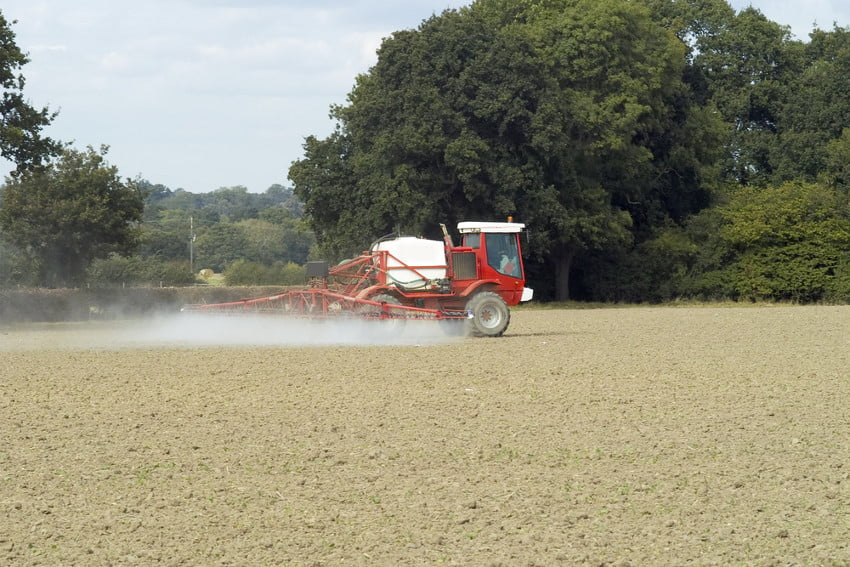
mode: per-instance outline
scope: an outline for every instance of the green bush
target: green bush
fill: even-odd
[[[736,292],[742,297],[757,300],[778,300],[807,302],[846,300],[848,250],[850,246],[850,208],[845,195],[831,187],[818,184],[790,182],[776,187],[741,189],[721,211],[727,223],[720,227],[719,237],[728,249],[730,261],[725,268],[733,272],[732,282]]]
[[[154,258],[143,258],[139,256],[124,257],[117,255],[111,255],[110,257],[93,261],[87,273],[88,277],[88,284],[95,287],[116,286],[169,286],[190,284],[194,282],[194,276],[190,270],[188,262],[173,261],[161,262]]]
[[[243,260],[238,260],[228,266],[223,275],[228,286],[251,285],[283,285],[287,286],[304,284],[306,279],[306,268],[292,262],[276,262],[271,267],[255,262]]]
[[[230,286],[245,285],[258,285],[266,283],[268,276],[268,268],[263,265],[256,262],[241,260],[237,260],[229,265],[223,272],[226,285]]]

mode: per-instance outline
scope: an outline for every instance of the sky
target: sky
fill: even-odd
[[[358,74],[366,73],[377,60],[376,50],[384,38],[399,30],[414,29],[434,14],[468,5],[472,0],[144,0],[3,0],[0,11],[11,22],[18,47],[29,54],[30,62],[23,67],[25,97],[37,108],[47,106],[59,114],[44,133],[79,150],[108,144],[107,161],[117,167],[120,175],[197,193],[241,185],[253,192],[263,192],[272,184],[291,185],[286,175],[292,162],[303,158],[303,143],[306,136],[328,137],[335,125],[328,115],[332,104],[345,104]],[[806,40],[815,23],[822,29],[850,25],[850,3],[843,0],[731,0],[730,5],[739,10],[752,4],[772,20],[791,27],[796,38]],[[0,176],[5,177],[13,166],[0,159]]]

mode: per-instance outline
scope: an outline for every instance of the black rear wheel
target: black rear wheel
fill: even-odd
[[[497,337],[502,335],[509,325],[510,319],[510,311],[503,298],[494,292],[482,291],[469,298],[465,308],[473,314],[467,322],[469,333],[475,336],[488,337]]]

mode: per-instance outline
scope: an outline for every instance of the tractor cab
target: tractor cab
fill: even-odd
[[[503,297],[509,306],[532,299],[533,290],[525,287],[525,275],[521,251],[520,234],[525,225],[521,223],[505,222],[460,222],[457,227],[462,239],[460,247],[454,248],[452,252],[452,262],[456,280],[475,280],[479,282],[487,281],[495,284],[497,293]]]

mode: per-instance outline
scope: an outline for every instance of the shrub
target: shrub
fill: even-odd
[[[228,266],[224,273],[225,282],[228,286],[251,285],[300,285],[304,283],[306,278],[306,268],[291,262],[277,262],[270,267],[259,263],[245,260],[238,260]]]
[[[194,277],[187,262],[171,261],[161,262],[154,258],[143,258],[138,256],[124,257],[116,255],[112,255],[105,259],[99,259],[94,261],[87,272],[89,285],[94,287],[123,286],[169,286],[190,284],[194,282]]]

